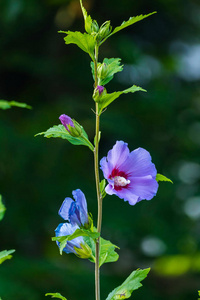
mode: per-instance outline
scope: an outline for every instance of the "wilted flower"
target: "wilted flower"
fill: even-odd
[[[65,252],[68,254],[70,253],[74,253],[75,254],[81,258],[87,258],[91,257],[91,254],[92,252],[90,248],[84,241],[83,237],[81,236],[78,237],[73,239],[67,242],[63,250]],[[73,225],[69,223],[61,223],[56,229],[55,231],[56,237],[71,235],[78,229],[79,229],[79,226],[76,224]],[[60,242],[57,242],[57,245],[60,246]]]
[[[68,197],[64,200],[59,211],[59,215],[65,220],[70,222],[73,225],[77,224],[80,228],[83,226],[87,228],[89,226],[89,222],[86,199],[84,193],[79,189],[73,191],[72,194],[75,200],[75,201],[72,199]]]
[[[134,205],[138,202],[145,199],[150,200],[157,194],[158,184],[156,180],[156,176],[157,172],[155,166],[151,161],[151,157],[149,152],[142,148],[138,148],[131,152],[130,152],[128,148],[128,144],[122,141],[117,141],[113,148],[109,151],[107,157],[103,157],[100,162],[101,168],[104,174],[104,177],[108,180],[108,184],[105,189],[106,193],[111,195],[116,194],[120,198],[128,201],[130,205]]]

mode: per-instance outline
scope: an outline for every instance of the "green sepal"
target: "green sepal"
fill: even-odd
[[[93,152],[94,148],[94,147],[89,140],[87,134],[83,128],[82,126],[82,133],[79,137],[75,137],[71,136],[69,132],[66,130],[64,126],[60,124],[61,125],[55,125],[47,130],[47,131],[36,134],[35,136],[42,135],[47,138],[60,138],[68,140],[71,144],[76,145],[81,145],[88,146]]]
[[[87,14],[87,12],[85,8],[83,7],[82,0],[80,0],[80,3],[84,19],[85,23],[85,28],[86,32],[90,34],[95,33],[97,33],[99,31],[99,27],[97,22],[96,20],[92,20],[91,16]]]
[[[57,241],[61,244],[59,245],[60,251],[61,256],[63,251],[68,241],[72,240],[78,237],[83,236],[91,238],[93,240],[97,239],[98,238],[100,234],[97,232],[93,232],[89,230],[83,228],[81,229],[76,229],[76,231],[71,235],[55,237],[52,237],[52,241]]]
[[[103,265],[105,263],[114,262],[118,260],[119,256],[117,252],[115,252],[116,247],[117,248],[119,249],[120,248],[113,244],[109,241],[102,238],[101,237],[99,241],[100,245],[100,249],[99,262],[99,267]],[[93,258],[88,259],[95,264],[95,241],[92,239],[88,237],[84,237],[84,239],[87,244],[92,250]]]
[[[99,113],[101,113],[103,109],[104,109],[115,100],[121,95],[123,94],[130,93],[130,92],[133,93],[138,91],[142,91],[146,92],[147,91],[142,88],[138,86],[134,85],[133,86],[125,90],[111,93],[108,93],[104,95],[102,95],[101,100],[99,104]]]
[[[66,298],[59,293],[46,293],[45,296],[51,296],[53,298],[57,298],[63,300],[68,300]]]
[[[12,258],[12,255],[10,255],[16,251],[12,249],[13,250],[5,250],[0,252],[0,263],[1,265],[4,261]]]
[[[106,194],[105,189],[106,184],[106,180],[104,178],[100,183],[100,190],[102,199],[105,198]]]
[[[143,20],[143,19],[148,17],[158,12],[155,12],[157,11],[150,13],[146,15],[141,15],[143,14],[136,16],[130,17],[128,21],[123,21],[121,25],[115,28],[101,43],[101,44],[109,37],[121,30],[127,27],[132,25],[137,22]]]
[[[6,208],[3,203],[2,201],[2,197],[0,194],[0,222],[3,218],[6,210]]]
[[[161,174],[157,174],[156,176],[156,180],[157,182],[162,181],[164,181],[169,182],[173,184],[172,180]]]
[[[84,34],[78,31],[74,32],[70,31],[59,31],[59,33],[64,33],[68,35],[64,38],[65,43],[68,44],[75,44],[85,52],[89,54],[93,61],[94,61],[95,57],[94,56],[94,52],[96,41],[95,37],[89,34],[85,33]]]
[[[105,58],[102,63],[98,63],[97,68],[98,85],[104,86],[105,85],[113,79],[114,75],[115,74],[122,71],[123,69],[123,65],[120,65],[121,61],[121,59],[119,58],[109,58],[111,59]],[[95,79],[94,74],[94,64],[95,63],[91,62],[91,66],[93,78]]]
[[[116,288],[110,293],[106,299],[107,300],[113,300],[126,299],[130,297],[132,292],[137,289],[141,287],[142,285],[140,282],[147,277],[148,272],[149,274],[150,268],[147,269],[139,269],[135,271],[133,271],[125,281],[120,286]]]
[[[31,106],[26,104],[27,103],[24,103],[13,101],[0,100],[0,109],[7,110],[5,109],[9,109],[14,106],[14,107],[18,107],[23,108],[32,109],[32,107]]]
[[[96,38],[97,40],[98,45],[100,45],[102,41],[103,40],[107,38],[110,34],[112,30],[112,26],[110,25],[110,21],[107,21],[103,23],[100,28]]]

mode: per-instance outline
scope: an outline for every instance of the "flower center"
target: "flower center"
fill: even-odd
[[[113,179],[114,181],[114,185],[117,186],[124,187],[130,183],[130,180],[128,180],[123,177],[119,176],[115,176]]]

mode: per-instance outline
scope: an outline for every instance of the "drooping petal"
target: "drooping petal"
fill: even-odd
[[[115,145],[113,147],[108,153],[107,158],[108,161],[113,167],[118,168],[125,162],[128,157],[130,152],[129,151],[127,144],[128,146],[128,144],[122,141],[117,141]]]
[[[71,198],[67,197],[63,202],[58,213],[64,220],[69,221],[70,221],[69,214],[70,208],[73,202],[74,202]]]
[[[82,226],[83,226],[87,223],[88,225],[88,215],[87,204],[85,196],[83,192],[79,189],[72,191],[72,193],[76,204],[77,210],[79,213],[79,218]]]
[[[60,224],[59,224],[55,231],[56,237],[63,236],[65,236],[73,234],[76,230],[77,229],[79,229],[78,225],[73,225],[69,223],[62,223]],[[74,247],[81,248],[80,244],[84,243],[84,242],[82,237],[78,237],[70,241],[68,241],[63,251],[67,253],[76,253]],[[57,243],[58,247],[60,243],[58,241]]]
[[[141,177],[150,175],[154,178],[156,177],[157,171],[155,166],[152,162],[150,153],[146,150],[142,148],[137,148],[129,154],[129,155],[124,163],[120,166],[121,170],[128,174],[132,177]]]

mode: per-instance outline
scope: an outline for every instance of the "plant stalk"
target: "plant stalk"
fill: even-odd
[[[95,176],[96,186],[97,195],[98,207],[98,215],[97,226],[97,230],[100,234],[101,231],[102,215],[102,199],[100,189],[99,168],[99,157],[98,159],[99,153],[99,136],[100,116],[98,110],[98,103],[96,103],[96,123],[95,138],[94,159]],[[98,238],[96,244],[96,251],[95,272],[95,290],[96,300],[100,300],[100,279],[99,262],[100,242],[100,238]],[[98,46],[96,46],[95,49],[94,74],[95,72],[95,89],[97,86],[98,80],[97,73],[98,53]]]

